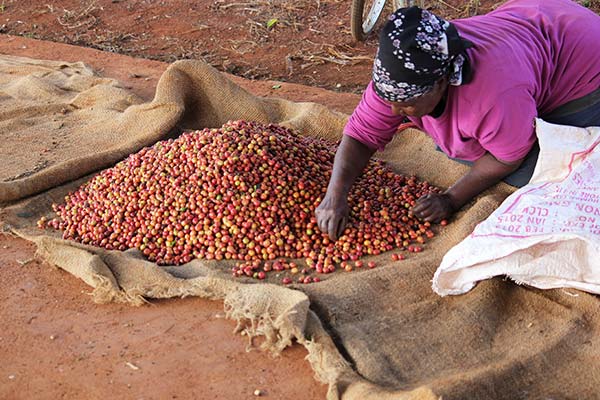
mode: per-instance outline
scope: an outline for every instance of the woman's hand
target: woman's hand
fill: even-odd
[[[348,220],[349,210],[347,199],[351,187],[358,176],[364,169],[375,150],[368,147],[357,140],[344,134],[336,152],[331,176],[324,199],[315,210],[315,214],[319,228],[322,232],[327,233],[331,240],[336,240],[342,233]]]
[[[433,193],[419,198],[412,210],[416,217],[425,221],[438,222],[449,217],[474,197],[491,186],[499,182],[502,178],[515,171],[523,161],[522,159],[517,161],[509,162],[499,160],[487,152],[486,154],[476,161],[471,168],[468,173],[461,178],[450,188],[444,194]]]
[[[456,211],[451,198],[448,194],[444,193],[443,194],[437,193],[431,193],[418,199],[412,210],[413,214],[418,218],[422,220],[436,223],[448,218]]]
[[[323,200],[315,210],[315,214],[318,226],[321,231],[327,233],[330,239],[335,241],[342,235],[348,220],[349,209],[346,197],[338,197],[326,195]]]

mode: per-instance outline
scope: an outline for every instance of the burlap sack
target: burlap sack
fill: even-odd
[[[581,292],[532,290],[498,279],[483,282],[467,295],[441,299],[431,289],[430,279],[446,251],[461,240],[512,191],[501,184],[472,201],[420,254],[413,254],[405,261],[391,262],[388,254],[372,257],[379,265],[376,269],[328,275],[322,283],[282,287],[273,282],[231,280],[228,263],[195,260],[185,266],[162,268],[143,260],[137,251],[115,252],[64,241],[48,231],[39,231],[33,226],[40,216],[50,214],[49,206],[88,178],[52,187],[115,162],[119,151],[121,157],[176,130],[219,126],[228,119],[243,119],[286,124],[305,134],[338,140],[346,117],[318,105],[254,97],[200,62],[186,61],[173,64],[161,78],[154,101],[144,105],[130,99],[130,107],[94,107],[85,112],[93,120],[82,119],[78,139],[79,161],[94,160],[96,168],[66,169],[52,166],[74,161],[73,153],[52,149],[56,156],[54,165],[32,171],[32,161],[20,164],[24,168],[1,166],[6,201],[49,188],[54,188],[1,209],[4,227],[38,244],[39,253],[49,262],[72,273],[94,287],[94,299],[99,302],[116,301],[142,304],[146,299],[193,295],[224,300],[227,312],[250,336],[265,335],[264,347],[277,353],[295,339],[308,348],[309,359],[318,379],[329,384],[328,399],[546,399],[600,399],[600,352],[598,298]],[[439,186],[450,186],[466,168],[447,159],[442,153],[436,152],[430,140],[421,132],[409,131],[397,136],[384,153],[377,155],[388,161],[397,172],[417,175]],[[59,85],[70,79],[67,73],[60,77],[60,64],[0,57],[0,74],[8,68],[25,71],[32,64],[47,67],[50,81],[41,76],[33,81]],[[1,124],[3,138],[8,137],[7,126],[19,126],[20,115],[13,102],[25,101],[5,89],[7,78],[1,78],[3,95]],[[54,135],[58,127],[40,122],[34,129],[41,135]],[[115,159],[98,161],[98,149],[110,148]],[[27,174],[35,189],[22,190],[19,174]],[[47,118],[62,118],[60,109],[47,106]],[[86,96],[104,95],[104,90],[91,90]],[[24,141],[20,149],[35,156]],[[95,104],[108,104],[106,98],[97,98]],[[80,86],[81,94],[94,85]],[[87,137],[106,133],[104,139]],[[88,79],[98,81],[90,72]],[[26,72],[20,78],[27,82]]]

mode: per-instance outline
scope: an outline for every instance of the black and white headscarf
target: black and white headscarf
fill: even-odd
[[[422,95],[432,89],[435,81],[449,73],[449,84],[457,86],[465,82],[464,71],[470,67],[465,49],[471,47],[472,43],[460,37],[454,25],[426,10],[414,6],[399,9],[390,16],[380,35],[379,46],[373,69],[373,79],[375,91],[381,98],[392,102],[405,101]]]

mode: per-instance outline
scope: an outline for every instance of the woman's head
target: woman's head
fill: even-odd
[[[461,38],[454,25],[428,11],[415,6],[398,10],[390,16],[380,35],[379,46],[373,69],[373,82],[376,93],[383,99],[391,103],[399,103],[408,107],[414,103],[422,105],[438,95],[440,87],[444,92],[448,84],[459,85],[463,82],[463,74],[468,68],[468,60],[464,51],[472,44]]]
[[[448,87],[448,78],[445,76],[436,81],[430,90],[417,97],[413,97],[403,101],[387,101],[391,108],[393,114],[412,117],[422,117],[432,113],[443,97]]]

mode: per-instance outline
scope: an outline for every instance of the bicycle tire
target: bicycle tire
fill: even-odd
[[[410,7],[414,5],[415,5],[416,1],[414,0],[392,0],[392,12],[393,12],[400,8]]]
[[[369,11],[365,21],[364,14],[366,0],[353,0],[351,7],[351,32],[353,37],[358,41],[364,41],[373,29],[383,10],[386,0],[375,0]]]
[[[360,41],[364,41],[373,29],[380,18],[386,5],[387,0],[375,0],[371,6],[365,19],[365,10],[366,0],[353,0],[351,7],[351,33],[355,40]],[[415,1],[413,0],[392,0],[392,12],[398,8],[407,7],[414,5]]]

